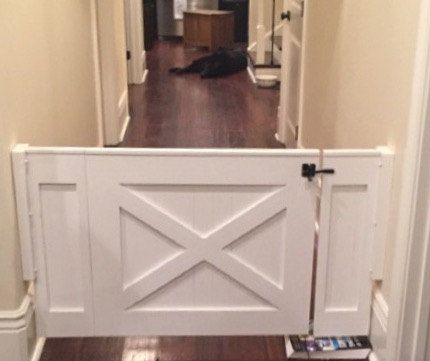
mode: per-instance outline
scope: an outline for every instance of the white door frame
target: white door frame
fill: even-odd
[[[127,51],[129,51],[130,57],[127,63],[128,71],[128,84],[142,84],[145,80],[147,75],[146,62],[146,53],[144,47],[144,42],[143,31],[144,27],[143,8],[141,0],[124,0],[126,35]]]
[[[278,120],[277,132],[276,136],[279,141],[290,147],[294,146],[299,148],[303,148],[301,141],[302,118],[303,110],[304,82],[304,64],[306,53],[306,36],[308,23],[307,18],[307,12],[306,7],[308,2],[297,0],[284,0],[284,12],[291,11],[291,20],[283,20],[282,30],[283,34],[283,46],[281,76],[281,93]],[[301,16],[300,11],[302,14],[302,25],[300,54],[299,74],[297,74],[298,79],[297,110],[297,128],[293,129],[293,126],[288,118],[288,108],[291,95],[288,90],[290,83],[289,65],[292,61],[290,52],[288,51],[289,47],[289,43],[288,38],[293,37],[291,23],[297,16]]]
[[[429,289],[425,281],[430,269],[429,238],[429,180],[427,167],[430,162],[429,141],[430,135],[430,4],[427,0],[422,0],[418,28],[417,49],[415,63],[415,70],[411,97],[412,101],[402,175],[402,189],[400,197],[399,212],[391,292],[390,297],[390,313],[388,321],[387,344],[387,360],[393,361],[412,360],[424,360],[425,354],[425,342],[427,338],[430,302]]]
[[[117,75],[118,62],[123,59],[118,59],[118,53],[114,43],[116,29],[113,25],[115,18],[114,10],[111,2],[100,0],[92,0],[92,19],[93,55],[95,72],[96,94],[98,114],[99,132],[99,146],[108,145],[118,145],[123,139],[129,120],[128,90],[126,85],[120,96],[118,93],[118,73]],[[126,57],[126,50],[124,46],[123,52],[123,56]],[[143,49],[143,33],[141,36]]]
[[[112,11],[111,4],[103,0],[93,0],[95,3],[95,15],[92,20],[94,21],[93,28],[96,32],[93,37],[95,46],[98,50],[94,55],[98,64],[96,72],[96,80],[99,84],[101,99],[101,105],[103,116],[103,122],[104,145],[115,145],[119,143],[120,133],[120,128],[118,118],[118,105],[116,64],[117,62],[115,48],[112,44],[115,34],[115,28],[112,26],[114,17]]]
[[[105,145],[105,128],[104,124],[103,101],[101,75],[100,50],[99,38],[98,29],[98,23],[97,0],[91,0],[91,34],[92,38],[93,58],[94,73],[95,93],[96,110],[97,122],[97,146],[101,147]]]

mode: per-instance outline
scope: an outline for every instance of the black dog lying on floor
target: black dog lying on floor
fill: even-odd
[[[205,56],[194,61],[190,65],[183,68],[171,68],[170,72],[180,75],[180,74],[199,73],[202,78],[208,78],[229,75],[243,70],[247,68],[247,57],[246,52],[239,50],[227,50],[221,49],[208,56]]]

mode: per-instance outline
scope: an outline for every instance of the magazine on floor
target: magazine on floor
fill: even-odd
[[[335,337],[324,337],[302,336],[295,335],[287,337],[286,345],[288,358],[297,359],[365,359],[369,356],[372,348],[371,344],[367,336]]]

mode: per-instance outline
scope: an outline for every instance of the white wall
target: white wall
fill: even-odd
[[[93,60],[91,30],[91,2],[87,0],[28,0],[24,1],[1,0],[0,8],[0,165],[0,319],[17,309],[23,300],[26,288],[22,280],[10,158],[10,151],[16,143],[29,143],[35,145],[69,145],[92,146],[96,145],[99,137],[97,123],[97,111],[95,99],[95,76]],[[11,342],[1,342],[10,339],[15,339],[15,333],[8,334],[8,330],[1,330],[0,335],[0,355],[4,346],[12,346]],[[30,332],[28,337],[34,339]]]
[[[0,120],[1,124],[0,149],[1,168],[0,179],[1,214],[0,221],[1,233],[0,248],[0,309],[13,309],[21,302],[23,294],[23,285],[20,279],[20,266],[18,252],[15,214],[9,151],[17,142],[26,142],[36,145],[97,145],[96,108],[94,98],[94,71],[92,63],[92,51],[90,9],[89,0],[54,0],[48,1],[30,0],[23,2],[12,0],[3,0],[0,4],[0,57],[1,61],[0,82]]]

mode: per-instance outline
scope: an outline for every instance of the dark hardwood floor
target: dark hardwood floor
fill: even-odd
[[[48,339],[40,361],[176,361],[285,361],[286,359],[283,337],[137,337],[133,338],[97,338],[75,339]]]
[[[277,110],[279,103],[279,90],[269,89],[259,89],[252,84],[246,71],[223,78],[202,80],[197,74],[179,76],[171,74],[167,71],[174,66],[184,66],[199,57],[208,53],[202,50],[185,49],[180,41],[159,41],[147,54],[147,65],[149,72],[146,82],[142,85],[129,86],[130,96],[131,122],[121,147],[213,147],[278,148],[283,146],[274,139],[277,120]]]

